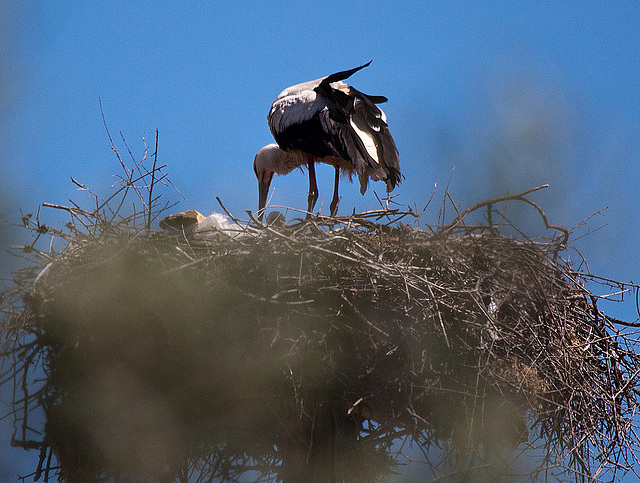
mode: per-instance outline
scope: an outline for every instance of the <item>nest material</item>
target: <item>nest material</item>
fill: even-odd
[[[243,234],[234,238],[222,234],[190,240],[182,234],[142,236],[134,230],[111,226],[99,236],[75,237],[60,255],[46,258],[46,269],[35,279],[36,269],[22,271],[14,293],[23,296],[27,305],[4,326],[4,346],[21,396],[16,398],[17,444],[42,450],[37,477],[56,469],[67,481],[88,481],[131,474],[170,480],[234,479],[247,471],[296,482],[302,473],[311,481],[370,481],[393,470],[392,442],[406,437],[424,451],[444,446],[444,453],[463,476],[476,464],[509,474],[490,457],[518,447],[536,448],[540,461],[530,475],[568,474],[597,477],[632,467],[636,442],[632,420],[639,399],[636,389],[640,359],[630,341],[596,305],[597,298],[583,286],[581,276],[559,257],[567,237],[543,241],[520,240],[501,235],[493,225],[470,228],[457,224],[427,231],[404,225],[399,221],[416,213],[384,210],[341,218],[318,217],[291,225],[237,223]],[[33,438],[33,412],[42,409],[46,418],[41,440]],[[44,372],[44,382],[36,388],[26,382],[38,362]]]

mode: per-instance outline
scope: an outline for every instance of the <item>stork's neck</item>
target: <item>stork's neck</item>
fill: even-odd
[[[275,160],[274,167],[274,172],[280,175],[284,175],[303,165],[307,165],[308,160],[308,156],[307,154],[297,150],[287,150],[289,151],[280,150],[278,155]]]

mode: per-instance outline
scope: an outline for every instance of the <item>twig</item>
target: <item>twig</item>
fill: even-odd
[[[147,205],[148,213],[148,219],[146,227],[147,231],[149,231],[151,227],[152,211],[152,196],[155,180],[155,176],[157,160],[158,140],[158,130],[156,127],[155,136],[155,145],[154,160],[152,169],[151,174],[151,183],[148,192],[148,207]]]

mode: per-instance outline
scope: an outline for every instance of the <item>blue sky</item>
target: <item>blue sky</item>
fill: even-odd
[[[120,166],[109,148],[99,109],[98,98],[119,150],[125,151],[118,135],[121,131],[137,158],[143,153],[142,137],[152,146],[156,127],[160,131],[158,160],[168,164],[169,177],[186,197],[175,210],[197,209],[206,214],[218,209],[217,195],[234,214],[257,208],[257,184],[252,169],[253,155],[272,139],[265,118],[273,98],[287,86],[373,61],[372,65],[349,79],[361,91],[390,98],[384,109],[397,144],[405,181],[397,190],[399,203],[424,205],[437,183],[436,200],[440,200],[453,169],[449,193],[463,208],[480,199],[550,183],[550,189],[533,196],[555,223],[571,227],[602,207],[610,207],[589,222],[589,229],[600,229],[575,243],[595,274],[639,282],[640,195],[640,4],[636,1],[586,2],[397,2],[148,2],[135,0],[127,2],[4,2],[0,7],[0,152],[7,217],[19,221],[18,209],[33,213],[41,203],[89,202],[70,182],[70,175],[106,197]],[[307,175],[296,172],[274,180],[273,204],[306,207]],[[356,187],[342,182],[340,214],[378,206],[371,189],[363,198]],[[332,195],[332,168],[319,166],[320,203],[327,207]],[[620,318],[635,319],[634,303],[602,307]],[[56,225],[66,221],[60,213],[41,211],[43,222]],[[437,220],[437,202],[426,213],[426,222]],[[167,188],[165,197],[179,202],[179,195]],[[382,195],[382,183],[370,185]]]

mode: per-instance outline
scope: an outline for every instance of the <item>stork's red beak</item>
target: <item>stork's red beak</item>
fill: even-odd
[[[259,203],[257,217],[259,221],[262,221],[266,204],[269,189],[271,181],[273,177],[274,172],[263,172],[258,177],[259,199]]]

